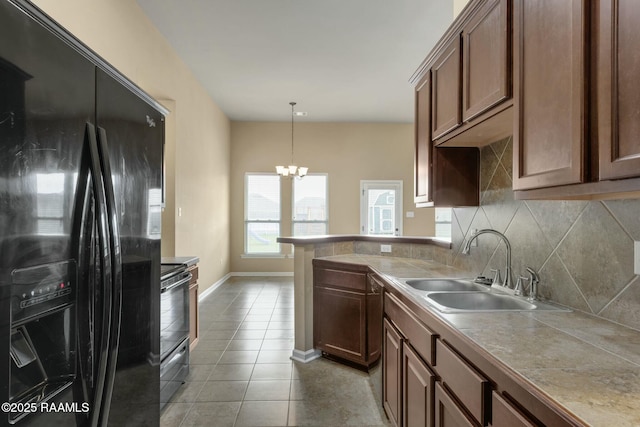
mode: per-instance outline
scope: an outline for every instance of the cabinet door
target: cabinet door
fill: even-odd
[[[583,182],[585,178],[585,160],[586,156],[585,135],[586,110],[585,89],[586,68],[585,59],[587,9],[585,0],[565,1],[536,1],[514,0],[514,97],[516,128],[514,134],[514,144],[513,181],[515,190],[538,188]]]
[[[435,385],[435,427],[476,427],[475,423],[471,421],[465,413],[438,381]]]
[[[532,427],[536,425],[521,413],[516,408],[494,391],[492,394],[492,427]]]
[[[367,364],[370,365],[379,359],[381,353],[382,339],[382,302],[383,288],[380,282],[374,276],[370,275],[368,277],[369,287],[367,295],[367,320],[366,324],[367,334]]]
[[[510,33],[508,29],[508,0],[489,0],[463,30],[463,105],[462,118],[464,122],[484,112],[494,105],[510,96],[510,57]]]
[[[415,178],[414,187],[414,203],[425,203],[431,201],[431,194],[430,190],[431,180],[431,151],[432,147],[431,134],[431,76],[429,70],[416,87],[415,102],[415,155],[414,174]]]
[[[403,345],[402,355],[403,359],[403,404],[402,425],[405,427],[423,427],[432,426],[434,422],[434,397],[435,377],[427,366],[411,348],[406,342]]]
[[[442,136],[460,125],[461,121],[461,106],[460,102],[461,94],[461,47],[460,38],[457,34],[437,57],[432,68],[432,128],[434,140]]]
[[[314,346],[327,353],[364,365],[366,361],[366,295],[361,293],[322,287],[314,287]]]
[[[384,319],[383,334],[384,332],[383,347],[383,407],[392,425],[396,427],[401,425],[402,397],[402,337],[392,324],[386,319]]]
[[[638,22],[640,22],[640,3],[636,0],[598,0],[596,4],[596,18],[597,26],[594,30],[596,41],[596,63],[597,132],[592,132],[599,147],[599,180],[636,177],[640,176],[640,106],[638,77],[640,73],[640,63],[638,59]]]

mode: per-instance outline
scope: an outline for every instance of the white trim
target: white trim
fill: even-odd
[[[219,287],[226,281],[231,277],[231,273],[228,273],[203,292],[198,294],[198,302],[202,301],[210,294],[216,289]]]
[[[290,358],[292,360],[304,363],[308,363],[312,361],[321,357],[322,355],[321,350],[313,349],[305,351],[294,349]]]

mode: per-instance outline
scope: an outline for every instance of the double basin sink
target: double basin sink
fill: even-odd
[[[474,282],[466,279],[426,279],[397,279],[400,283],[405,285],[425,299],[427,303],[442,312],[513,311],[556,310],[565,310],[556,306],[538,301],[529,301],[522,297],[518,297],[497,291],[492,287]]]

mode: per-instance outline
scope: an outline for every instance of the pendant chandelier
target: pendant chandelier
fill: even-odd
[[[294,115],[295,117],[294,108],[297,102],[290,102],[291,108],[291,163],[287,166],[276,166],[276,172],[281,176],[294,176],[303,177],[308,173],[308,168],[303,166],[299,167],[294,164]]]

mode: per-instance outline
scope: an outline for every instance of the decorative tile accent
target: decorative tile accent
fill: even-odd
[[[480,191],[482,192],[486,191],[500,162],[499,157],[496,153],[492,147],[493,145],[488,146],[480,148],[480,160],[482,166],[480,172]]]
[[[339,255],[350,254],[354,253],[354,242],[352,241],[348,241],[346,242],[338,242],[334,243],[334,255]]]
[[[359,254],[368,255],[380,255],[380,243],[375,242],[357,241],[355,244],[355,253]]]
[[[599,314],[601,316],[636,329],[640,330],[640,276],[635,276],[635,278],[626,289],[605,307]]]
[[[611,211],[616,219],[630,236],[634,241],[640,241],[640,199],[631,199],[627,200],[612,200],[603,202],[606,207]]]
[[[592,312],[584,296],[563,264],[557,254],[554,253],[538,272],[540,279],[538,294],[544,299],[551,300],[563,305],[587,312]]]
[[[460,255],[461,246],[470,229],[493,228],[506,234],[512,246],[512,266],[515,280],[527,265],[538,270],[541,280],[539,291],[543,297],[578,310],[598,315],[630,327],[640,330],[640,278],[633,275],[633,240],[640,240],[640,200],[615,200],[602,202],[572,201],[515,201],[511,187],[512,175],[513,142],[511,137],[496,142],[481,150],[481,207],[453,208],[452,238],[453,250],[434,250],[433,260],[456,267],[475,275],[497,267],[504,271],[504,245],[491,236],[480,236],[480,247],[472,247],[470,256]]]
[[[431,245],[411,244],[411,258],[415,259],[430,260],[434,260],[434,251],[435,247]]]
[[[321,243],[315,245],[315,257],[323,257],[330,256],[334,255],[334,244],[332,243]]]
[[[558,248],[558,254],[596,314],[629,282],[633,275],[633,259],[631,250],[632,241],[620,226],[599,202],[591,202],[562,242]]]
[[[500,232],[504,233],[515,213],[523,202],[515,201],[512,189],[511,190],[512,182],[511,178],[500,164],[486,190],[481,194],[481,205],[494,229]]]
[[[407,258],[411,258],[412,249],[411,244],[405,243],[396,243],[392,245],[392,253],[383,253],[380,255],[389,255],[395,257]]]
[[[553,247],[542,237],[542,233],[533,216],[525,204],[522,204],[518,210],[505,233],[512,247],[512,268],[514,283],[517,279],[518,275],[526,275],[526,268],[529,267],[538,272],[553,251]]]
[[[588,204],[586,201],[537,201],[526,201],[526,203],[540,227],[545,237],[553,247],[557,246],[558,244]]]

